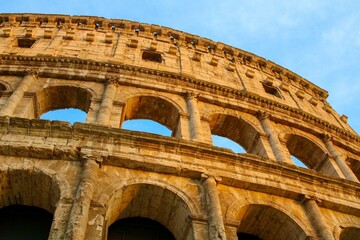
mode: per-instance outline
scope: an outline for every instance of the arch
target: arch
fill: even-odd
[[[165,126],[172,131],[172,135],[175,135],[176,130],[177,131],[180,118],[180,114],[183,112],[179,105],[169,99],[162,96],[155,96],[147,94],[145,95],[139,95],[133,96],[129,98],[125,101],[125,105],[122,118],[121,123],[127,120],[136,119],[147,119],[152,120]]]
[[[13,163],[16,168],[10,167],[6,165],[1,166],[0,171],[0,186],[2,197],[0,200],[0,209],[8,206],[19,205],[37,207],[45,210],[53,215],[51,229],[56,226],[56,222],[63,221],[65,220],[66,215],[62,214],[64,208],[59,206],[59,204],[63,206],[62,201],[70,198],[70,188],[66,179],[60,178],[57,172],[53,170],[40,168],[36,167],[30,162],[22,158],[22,162],[17,164]],[[55,231],[63,231],[58,229]]]
[[[360,223],[343,223],[343,224],[335,226],[333,234],[335,239],[342,240],[348,240],[357,239],[360,235]]]
[[[180,189],[171,185],[168,183],[157,180],[141,179],[130,179],[120,185],[112,192],[111,199],[107,199],[108,204],[106,209],[106,222],[107,228],[117,220],[132,217],[142,217],[154,220],[166,227],[174,236],[177,239],[191,238],[193,235],[193,229],[191,221],[189,217],[193,215],[198,215],[199,211],[194,202],[187,194]],[[102,194],[107,195],[108,190]]]
[[[308,168],[316,170],[322,165],[324,161],[326,161],[328,157],[327,150],[308,137],[293,133],[287,133],[282,137],[287,147],[290,154],[294,156],[307,166]]]
[[[353,172],[357,178],[359,181],[360,179],[360,161],[359,159],[351,158],[353,157],[348,157],[346,161],[348,164],[350,168]]]
[[[44,209],[53,214],[55,210],[55,207],[59,200],[65,198],[69,198],[70,194],[70,188],[66,181],[58,178],[55,171],[42,169],[31,167],[26,167],[22,168],[12,168],[0,169],[0,173],[1,177],[0,184],[2,191],[3,198],[0,202],[0,208],[16,204],[37,207]]]
[[[5,81],[0,81],[0,89],[1,93],[3,91],[9,91],[11,89],[8,83],[4,82]]]
[[[252,200],[242,199],[234,202],[229,206],[224,217],[230,221],[239,223],[238,232],[253,235],[263,240],[274,239],[284,240],[287,239],[306,239],[307,236],[312,236],[312,230],[306,224],[302,222],[302,218],[296,216],[292,210],[275,203],[275,201],[270,201],[259,199],[250,199]],[[284,234],[281,236],[271,234],[273,234]],[[288,231],[289,228],[293,231]]]
[[[228,114],[216,113],[211,116],[210,121],[210,129],[212,134],[227,138],[237,143],[244,148],[246,152],[260,155],[265,157],[266,153],[264,146],[260,137],[260,130],[250,122],[241,117],[234,116]]]
[[[38,117],[47,112],[53,110],[71,108],[75,108],[83,111],[87,113],[89,110],[93,94],[90,90],[81,87],[64,85],[58,85],[56,86],[51,86],[44,89],[36,93],[37,105],[36,103],[35,117]]]

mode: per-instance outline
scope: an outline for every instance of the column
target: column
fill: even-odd
[[[190,138],[191,140],[202,141],[203,136],[202,135],[202,130],[201,126],[200,115],[198,111],[197,102],[198,95],[197,95],[192,92],[188,92],[186,93],[186,97],[187,107],[189,112],[190,128]]]
[[[347,164],[346,161],[346,160],[343,155],[340,154],[336,149],[332,141],[332,140],[331,136],[327,135],[324,135],[323,140],[327,148],[330,153],[334,158],[341,171],[344,175],[346,179],[356,182],[360,182],[359,181],[356,176]]]
[[[217,177],[218,178],[204,174],[201,175],[205,194],[206,202],[209,218],[209,239],[214,240],[225,240],[226,238],[225,230],[224,225],[221,209],[220,201],[217,189],[217,182],[221,181],[221,178]]]
[[[272,149],[275,157],[277,161],[282,162],[292,163],[291,159],[287,158],[283,151],[282,145],[279,140],[277,136],[273,131],[271,123],[269,119],[271,115],[265,112],[259,111],[258,110],[257,117],[260,121],[265,133],[268,134],[269,138],[269,142]]]
[[[83,171],[81,176],[76,194],[70,214],[66,232],[65,239],[78,239],[80,240],[85,239],[86,228],[88,223],[90,203],[93,196],[94,190],[94,186],[97,180],[97,174],[99,167],[99,162],[100,164],[102,159],[100,156],[90,155],[86,155],[82,157],[83,162]]]
[[[324,240],[335,240],[329,227],[325,221],[321,212],[317,204],[317,203],[316,199],[305,195],[302,203],[304,207],[312,225],[319,237]]]
[[[104,125],[108,125],[111,116],[113,104],[117,89],[118,81],[119,83],[118,77],[113,77],[106,80],[106,85],[99,111],[98,113],[96,123]]]
[[[71,200],[69,199],[64,198],[64,199],[59,200],[57,204],[56,205],[56,210],[55,210],[52,223],[51,228],[48,239],[50,240],[54,240],[63,239],[66,231],[66,227],[68,220],[68,218],[67,213],[71,211],[70,210],[72,206],[71,204]]]
[[[11,95],[8,99],[4,106],[2,108],[0,112],[0,115],[4,116],[5,115],[12,115],[14,112],[16,108],[21,101],[23,97],[25,92],[27,91],[29,87],[37,77],[37,73],[36,72],[31,70],[26,74],[16,89]]]

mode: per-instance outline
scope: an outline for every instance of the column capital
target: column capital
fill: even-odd
[[[318,199],[315,197],[305,194],[303,195],[302,195],[300,200],[302,204],[308,201],[313,200],[318,204],[322,202],[320,199]]]
[[[29,69],[25,70],[25,76],[29,75],[36,79],[38,78],[38,70],[34,69]]]
[[[222,177],[218,176],[215,176],[204,173],[202,173],[201,176],[201,180],[202,182],[206,181],[206,180],[211,178],[214,179],[214,180],[216,183],[217,184],[222,181]]]
[[[271,118],[271,114],[267,112],[259,110],[256,114],[256,117],[261,121],[266,120],[264,119],[269,119]]]
[[[80,160],[85,163],[87,162],[91,162],[92,161],[97,164],[101,167],[103,160],[103,158],[99,152],[92,152],[91,150],[85,149],[81,149],[80,154]]]
[[[333,137],[329,134],[327,134],[325,133],[321,135],[321,138],[324,143],[331,142],[333,141]]]
[[[119,76],[115,75],[106,75],[105,78],[105,84],[106,86],[112,84],[116,85],[117,87],[120,83],[120,79]]]
[[[286,135],[286,134],[282,132],[278,134],[278,137],[279,141],[281,144],[285,144],[285,146],[287,142]]]
[[[200,93],[192,92],[193,91],[189,92],[188,91],[184,93],[186,101],[192,100],[194,99],[198,99],[200,95]]]

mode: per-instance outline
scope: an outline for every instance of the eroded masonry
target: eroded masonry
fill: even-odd
[[[360,238],[360,138],[347,123],[347,117],[338,115],[327,102],[328,93],[311,82],[276,64],[253,54],[221,43],[165,27],[121,20],[77,16],[22,14],[0,14],[0,222],[0,234],[10,234],[27,230],[6,226],[16,216],[12,223],[26,222],[44,229],[44,239],[133,239],[144,235],[152,239],[174,239],[181,240],[224,239],[301,240],[310,239],[352,240]],[[122,122],[130,119],[150,119],[165,126],[172,131],[172,136],[168,137],[122,129]],[[87,112],[86,122],[71,125],[67,122],[41,120],[40,116],[49,110],[75,108]],[[246,154],[237,154],[227,149],[213,146],[211,135],[219,135],[235,141],[245,149]],[[302,168],[295,165],[291,156],[295,156],[309,168]]]

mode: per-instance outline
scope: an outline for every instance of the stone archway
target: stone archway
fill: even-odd
[[[126,101],[121,122],[121,123],[127,120],[138,119],[145,119],[152,120],[166,127],[172,131],[172,136],[176,136],[181,135],[176,132],[179,131],[180,111],[179,107],[175,104],[161,97],[145,95],[143,96],[135,96],[130,98]]]
[[[170,188],[152,184],[142,183],[135,183],[121,187],[115,192],[106,212],[106,224],[108,228],[119,219],[124,219],[134,217],[139,217],[151,219],[158,222],[172,233],[175,239],[192,239],[194,229],[193,228],[190,217],[192,214],[191,210],[187,202],[176,192],[170,190]]]
[[[89,110],[91,103],[92,95],[90,91],[84,88],[73,86],[59,85],[61,86],[51,86],[44,89],[36,93],[36,97],[37,101],[36,105],[35,114],[34,114],[36,118],[49,111],[54,110],[70,108],[73,108],[81,110],[87,113]]]
[[[321,147],[309,138],[295,134],[287,134],[283,137],[289,152],[289,153],[294,156],[307,166],[307,167],[311,169],[318,170],[319,166],[321,166],[323,162],[327,160],[327,154],[326,150]]]
[[[49,228],[47,232],[53,236],[62,236],[65,226],[57,226],[57,230],[53,231],[54,222],[62,222],[67,216],[60,212],[65,209],[58,209],[62,198],[69,198],[70,191],[66,181],[58,179],[55,172],[51,170],[46,170],[30,167],[22,166],[22,168],[13,169],[9,168],[0,169],[0,186],[2,197],[0,201],[0,209],[13,208],[15,205],[26,210],[31,209],[36,209],[30,213],[39,214],[43,214],[44,211],[48,213],[47,215],[51,215],[50,220],[51,229]],[[29,221],[33,221],[30,218]]]
[[[268,205],[256,204],[249,204],[240,208],[238,215],[240,222],[238,229],[238,236],[246,236],[250,239],[272,240],[273,239],[282,240],[286,240],[290,239],[295,240],[303,240],[308,236],[304,230],[294,219],[284,212],[278,209]]]
[[[211,116],[210,125],[211,133],[215,135],[221,136],[230,139],[235,142],[242,146],[247,153],[251,153],[256,154],[262,156],[266,156],[266,151],[260,137],[259,130],[249,122],[242,118],[236,117],[231,115],[221,114],[214,114]]]

